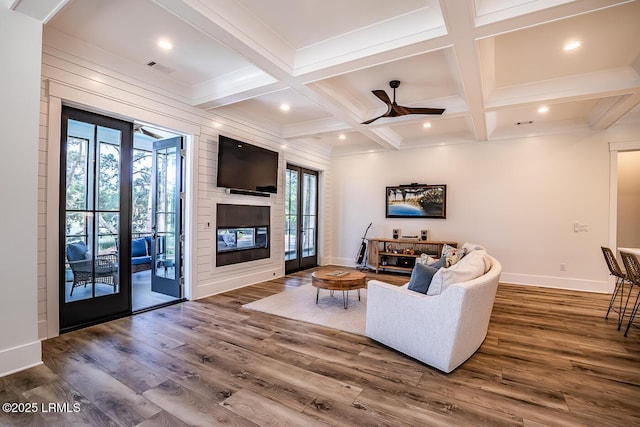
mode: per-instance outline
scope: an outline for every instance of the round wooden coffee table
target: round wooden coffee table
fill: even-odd
[[[360,301],[360,289],[365,288],[366,287],[365,274],[357,271],[335,270],[320,270],[312,273],[312,285],[317,288],[316,300],[316,304],[318,304],[320,289],[326,289],[332,292],[336,290],[343,291],[343,305],[346,310],[348,306],[348,290],[358,290],[358,298]]]

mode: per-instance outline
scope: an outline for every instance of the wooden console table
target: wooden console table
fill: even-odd
[[[368,263],[375,269],[376,273],[383,270],[410,272],[414,266],[409,266],[397,265],[400,258],[416,260],[424,253],[435,258],[440,258],[442,254],[442,248],[446,244],[457,248],[457,242],[439,241],[425,241],[418,239],[399,239],[377,238],[368,238]]]

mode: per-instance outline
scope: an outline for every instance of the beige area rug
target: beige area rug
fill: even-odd
[[[360,301],[358,301],[358,291],[348,291],[348,308],[344,309],[342,291],[334,291],[332,296],[329,290],[320,289],[319,303],[316,305],[316,293],[317,289],[310,284],[306,284],[296,288],[282,292],[248,304],[243,305],[243,308],[259,311],[287,318],[311,323],[361,335],[365,335],[366,299],[366,289],[360,289]]]

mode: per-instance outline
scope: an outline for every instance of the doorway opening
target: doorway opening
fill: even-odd
[[[640,247],[640,223],[638,219],[640,216],[640,151],[620,151],[617,156],[617,237],[616,239],[618,247]]]
[[[61,128],[60,209],[59,311],[61,332],[76,329],[158,306],[182,300],[183,273],[182,269],[184,201],[184,158],[183,137],[169,132],[69,107],[63,107]]]

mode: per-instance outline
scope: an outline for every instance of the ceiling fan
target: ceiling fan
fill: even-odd
[[[144,127],[144,125],[135,123],[137,124],[134,124],[134,132],[137,133],[141,133],[152,138],[157,139],[162,139],[162,136],[158,134],[151,131]]]
[[[360,124],[369,124],[380,118],[387,117],[395,117],[412,114],[423,114],[440,115],[446,110],[441,108],[423,108],[407,107],[401,106],[396,103],[395,91],[400,85],[400,80],[393,80],[388,83],[393,90],[393,101],[392,103],[387,94],[384,90],[373,90],[372,93],[386,104],[388,109],[385,113],[380,116],[374,118],[363,122]]]

